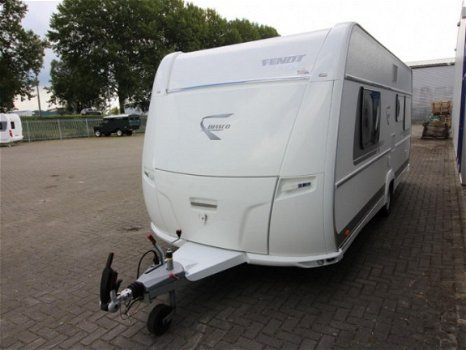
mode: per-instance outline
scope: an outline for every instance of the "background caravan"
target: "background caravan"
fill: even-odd
[[[23,140],[22,126],[20,117],[16,114],[4,114],[0,113],[0,144],[8,144],[19,141]]]
[[[145,295],[150,302],[157,295],[170,291],[172,305],[157,305],[149,317],[148,328],[156,334],[164,333],[174,305],[174,289],[185,280],[194,281],[242,263],[278,266],[316,267],[338,262],[361,229],[379,210],[389,212],[393,193],[409,168],[412,76],[408,67],[355,23],[344,23],[325,30],[188,53],[173,53],[165,57],[159,66],[154,84],[143,150],[143,192],[154,235],[179,248],[175,253],[167,252],[167,264],[163,265],[163,254],[159,253],[161,264],[159,268],[153,266],[128,288],[110,298],[110,291],[118,289],[106,278],[114,273],[109,260],[102,279],[101,304],[105,310],[115,311],[121,303]]]

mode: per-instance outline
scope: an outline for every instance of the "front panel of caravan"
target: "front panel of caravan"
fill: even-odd
[[[233,85],[191,90],[162,96],[154,101],[155,110],[152,116],[154,124],[152,151],[153,157],[151,166],[158,169],[179,173],[207,176],[238,177],[265,177],[278,175],[285,150],[307,83],[306,79],[255,84]]]
[[[7,143],[19,141],[23,139],[21,119],[17,114],[0,114],[0,143]]]
[[[183,239],[212,246],[263,254],[268,254],[268,238],[270,215],[278,177],[288,142],[308,81],[298,79],[266,83],[248,84],[188,90],[157,97],[154,101],[154,122],[146,133],[154,136],[145,143],[144,172],[144,193],[150,217],[157,230],[176,238],[175,231],[182,230]],[[150,150],[148,157],[146,149]]]
[[[183,239],[212,246],[228,249],[244,251],[263,254],[267,254],[267,236],[272,199],[276,184],[276,177],[258,178],[231,178],[198,176],[172,173],[158,170],[155,174],[153,183],[147,177],[144,182],[144,189],[145,195],[156,199],[156,201],[146,200],[151,218],[158,231],[176,239],[176,231],[181,230]]]
[[[293,261],[300,266],[309,266],[300,262],[320,259],[327,254],[336,255],[336,246],[326,235],[326,229],[333,236],[333,223],[324,209],[332,204],[333,198],[325,198],[326,184],[334,178],[325,172],[333,160],[327,156],[329,128],[334,135],[335,121],[329,123],[334,97],[334,80],[339,70],[316,59],[329,31],[323,31],[307,36],[293,37],[279,45],[281,38],[260,42],[187,54],[175,53],[164,59],[156,77],[145,138],[143,162],[143,186],[145,200],[155,233],[167,240],[177,240],[176,230],[182,231],[181,238],[198,243],[256,254],[255,262],[268,260]],[[321,70],[315,74],[312,69],[318,61]],[[257,258],[268,253],[269,258]]]
[[[0,114],[0,143],[6,143],[10,142],[10,135],[8,125],[8,121],[4,115],[5,114]]]

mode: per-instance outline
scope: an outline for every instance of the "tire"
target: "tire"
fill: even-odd
[[[120,137],[124,134],[123,133],[119,128],[117,131],[116,129],[116,134],[119,138]]]
[[[165,304],[157,304],[152,310],[149,315],[147,322],[147,329],[153,334],[157,336],[161,336],[169,329],[171,322],[171,317],[166,318],[172,311],[172,307]]]
[[[96,137],[101,137],[102,134],[100,130],[96,130],[94,133]]]

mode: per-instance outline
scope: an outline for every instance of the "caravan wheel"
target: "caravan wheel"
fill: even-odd
[[[100,137],[101,136],[101,132],[98,130],[95,131],[95,136],[98,137]]]
[[[149,315],[147,322],[147,327],[150,332],[158,336],[162,335],[169,329],[171,322],[171,314],[173,309],[169,306],[164,304],[157,304],[152,310]]]
[[[119,128],[117,131],[116,129],[116,135],[120,137],[121,135],[122,137],[123,133]]]

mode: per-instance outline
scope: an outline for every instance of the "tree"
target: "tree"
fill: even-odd
[[[59,105],[64,105],[68,112],[77,113],[84,108],[93,106],[104,107],[106,96],[102,94],[106,86],[106,79],[101,79],[90,69],[86,69],[86,65],[71,65],[61,61],[53,60],[51,63],[51,69],[50,73],[54,88],[46,88],[51,95],[49,102]]]
[[[58,12],[52,16],[48,36],[55,51],[60,57],[64,65],[71,69],[70,72],[81,72],[86,71],[90,73],[87,81],[90,86],[98,86],[102,95],[110,93],[118,96],[121,111],[123,110],[125,101],[141,102],[147,100],[155,73],[156,65],[166,53],[158,19],[159,8],[162,1],[140,0],[64,0],[57,8]],[[57,86],[52,79],[52,90],[56,90]]]
[[[188,52],[203,49],[216,47],[278,36],[278,32],[272,27],[256,24],[245,19],[229,21],[223,18],[214,9],[202,9],[190,3],[186,4],[179,0],[168,0],[164,2],[166,8],[163,18],[164,35],[167,44],[171,45],[169,51],[179,51]]]
[[[172,51],[182,51],[186,52],[278,35],[275,29],[254,24],[246,20],[238,20],[230,23],[211,9],[206,10],[180,0],[64,0],[57,8],[58,12],[52,16],[48,36],[53,48],[61,60],[60,64],[55,64],[55,70],[52,74],[52,86],[50,90],[59,101],[67,101],[68,105],[86,104],[97,99],[77,94],[82,90],[88,90],[101,99],[109,94],[118,96],[121,111],[126,102],[140,106],[144,111],[148,106],[156,69],[163,57]],[[71,88],[62,83],[67,74],[75,87]],[[87,79],[81,79],[84,74]]]
[[[272,27],[261,25],[256,24],[249,21],[245,19],[236,19],[229,22],[224,44],[233,44],[241,42],[245,42],[269,38],[274,37],[279,35],[277,31]]]
[[[36,78],[42,66],[43,59],[46,42],[31,31],[27,31],[22,27],[21,22],[27,11],[27,6],[18,0],[0,0],[0,111],[8,111],[14,107],[14,99],[17,94],[23,99],[32,97],[32,91],[37,82]]]

